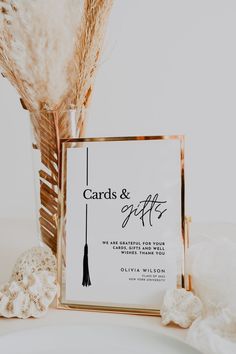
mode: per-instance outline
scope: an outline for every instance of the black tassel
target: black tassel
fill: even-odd
[[[87,287],[91,285],[90,275],[89,272],[88,255],[88,244],[87,240],[88,230],[88,206],[86,203],[86,210],[85,227],[85,244],[84,249],[83,266],[83,276],[82,285]]]
[[[91,285],[90,275],[89,272],[88,255],[88,244],[86,243],[84,247],[84,251],[83,264],[83,278],[82,285],[87,287]]]

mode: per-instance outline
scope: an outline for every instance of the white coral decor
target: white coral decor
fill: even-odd
[[[9,318],[12,317],[24,318],[33,317],[42,317],[47,311],[55,296],[57,287],[56,284],[56,260],[50,249],[46,246],[42,247],[35,247],[21,255],[15,264],[10,281],[0,287],[0,316]]]
[[[193,322],[196,319],[201,315],[202,307],[201,302],[199,298],[195,296],[190,292],[183,289],[172,289],[167,291],[164,298],[163,305],[161,310],[162,324],[167,325],[171,323],[174,323],[178,325],[183,328],[188,328]]]
[[[50,248],[45,245],[42,247],[34,247],[20,255],[16,262],[12,272],[12,279],[18,281],[22,280],[23,275],[29,272],[33,273],[37,273],[42,271],[46,271],[51,273],[55,275],[56,273],[56,259],[52,252]]]

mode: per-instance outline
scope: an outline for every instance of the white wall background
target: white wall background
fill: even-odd
[[[235,119],[236,115],[236,0],[116,0],[110,21],[103,59],[97,79],[96,86],[89,118],[88,136],[120,135],[167,134],[185,133],[187,140],[186,146],[187,168],[187,212],[198,222],[207,221],[236,222],[236,141],[235,137],[236,129]],[[6,80],[0,78],[0,217],[30,218],[34,216],[34,198],[29,126],[27,115],[21,108],[16,93]]]

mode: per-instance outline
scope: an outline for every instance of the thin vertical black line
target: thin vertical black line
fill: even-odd
[[[87,232],[88,226],[87,228],[88,214],[88,206],[86,203],[86,213],[85,228],[85,241],[87,245]]]
[[[87,187],[89,183],[89,166],[88,151],[88,146],[86,149],[86,183]]]

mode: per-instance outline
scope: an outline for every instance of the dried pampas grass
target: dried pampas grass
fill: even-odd
[[[67,66],[73,55],[76,38],[76,32],[78,28],[78,23],[79,11],[81,7],[79,1],[63,0],[58,1],[52,0],[17,0],[13,3],[5,0],[4,2],[0,2],[4,10],[2,18],[1,45],[1,62],[5,74],[16,88],[27,107],[31,110],[37,110],[43,107],[52,110],[58,108],[70,89],[68,79]]]
[[[114,0],[0,0],[0,65],[4,77],[8,78],[20,95],[23,106],[31,112],[31,120],[36,143],[35,148],[39,149],[41,153],[42,168],[39,172],[40,182],[40,196],[41,200],[40,219],[41,234],[43,241],[47,244],[56,252],[58,213],[58,197],[60,138],[79,137],[83,136],[85,131],[85,117],[100,56],[108,17]],[[74,109],[74,121],[72,126],[70,115],[68,109]]]

